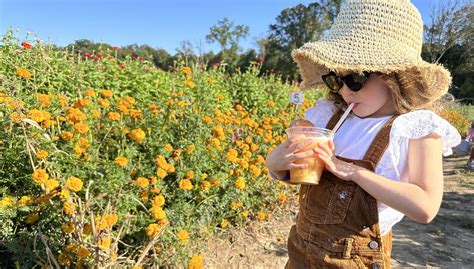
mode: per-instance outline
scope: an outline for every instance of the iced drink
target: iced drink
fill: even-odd
[[[319,184],[320,179],[325,165],[323,161],[316,156],[313,156],[306,158],[295,161],[294,163],[298,164],[302,164],[304,163],[309,164],[307,168],[299,170],[290,170],[290,182],[297,184],[308,184],[315,185]],[[297,126],[286,129],[286,132],[289,138],[298,134],[302,134],[308,139],[312,140],[313,142],[305,148],[295,153],[306,151],[313,148],[317,147],[318,144],[323,143],[328,143],[330,136],[330,130],[322,128],[311,126]]]

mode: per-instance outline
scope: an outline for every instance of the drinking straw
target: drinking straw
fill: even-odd
[[[344,121],[352,109],[354,105],[354,103],[351,103],[346,110],[339,120],[336,124],[334,128],[331,130],[330,137],[333,138],[336,132],[339,128],[340,126]]]

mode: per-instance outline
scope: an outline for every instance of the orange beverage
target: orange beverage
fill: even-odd
[[[305,163],[309,165],[307,168],[300,170],[290,170],[290,182],[297,184],[308,184],[315,185],[319,184],[320,179],[325,166],[323,161],[315,156],[311,156],[294,162],[297,164],[301,164]],[[324,128],[314,127],[304,126],[306,127],[291,127],[286,130],[288,137],[291,137],[298,134],[302,134],[313,141],[310,145],[296,153],[308,150],[314,148],[321,143],[327,143],[330,139],[330,130]]]

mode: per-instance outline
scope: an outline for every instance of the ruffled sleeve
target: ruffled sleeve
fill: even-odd
[[[442,152],[445,157],[452,154],[452,148],[458,145],[461,141],[461,137],[458,131],[448,122],[433,112],[428,110],[419,110],[413,112],[407,113],[399,116],[393,123],[390,136],[390,152],[394,155],[395,161],[400,159],[397,155],[400,151],[400,146],[404,143],[409,141],[409,139],[418,139],[434,133],[440,136],[442,140]]]
[[[333,114],[334,103],[331,101],[320,99],[321,100],[317,100],[315,106],[309,109],[305,112],[306,116],[306,119],[312,122],[315,126],[325,128],[326,126]]]

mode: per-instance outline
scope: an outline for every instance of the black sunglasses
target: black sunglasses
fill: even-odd
[[[341,89],[344,83],[351,90],[355,92],[359,91],[364,85],[371,74],[370,72],[356,73],[349,74],[345,76],[340,76],[332,71],[326,75],[322,75],[322,79],[330,90],[331,91],[337,93]]]

